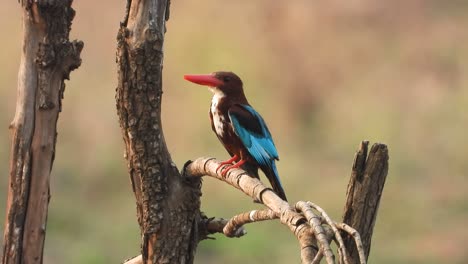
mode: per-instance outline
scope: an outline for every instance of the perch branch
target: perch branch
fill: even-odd
[[[280,218],[280,222],[288,227],[298,240],[300,245],[302,263],[319,263],[325,257],[326,263],[330,264],[335,263],[335,256],[329,242],[334,241],[338,246],[337,252],[339,257],[338,263],[366,264],[372,229],[375,222],[376,210],[381,195],[384,181],[380,178],[385,177],[388,169],[388,152],[386,146],[382,144],[374,144],[367,158],[367,141],[362,142],[354,160],[352,174],[352,179],[348,187],[348,199],[344,219],[358,219],[363,210],[352,211],[353,206],[366,204],[362,202],[363,196],[371,200],[373,210],[371,214],[374,218],[363,215],[364,219],[369,221],[373,225],[364,230],[369,237],[362,239],[358,229],[353,229],[350,224],[334,222],[321,207],[309,201],[300,201],[296,203],[294,208],[280,198],[275,193],[256,178],[249,176],[243,169],[232,169],[224,177],[216,171],[221,163],[213,158],[200,158],[194,161],[190,161],[185,164],[182,173],[188,179],[198,178],[207,175],[229,184],[245,193],[255,200],[264,204],[268,208],[261,210],[254,210],[236,215],[228,220],[221,218],[208,218],[203,215],[199,224],[200,230],[199,238],[203,239],[208,238],[208,234],[221,233],[229,237],[239,237],[246,234],[243,226],[249,223]],[[376,181],[379,187],[373,196],[368,192],[363,192],[362,189],[369,188],[368,174],[380,176]],[[142,263],[138,262],[126,262],[126,264]],[[137,257],[129,261],[134,261]]]
[[[184,168],[183,175],[190,177],[201,177],[205,175],[210,176],[225,182],[242,191],[254,199],[261,202],[275,214],[280,220],[284,224],[292,231],[299,241],[301,249],[301,258],[303,263],[311,263],[317,253],[318,249],[316,245],[316,238],[321,237],[319,242],[321,247],[329,248],[330,246],[326,238],[324,229],[317,226],[321,223],[314,221],[308,221],[305,216],[294,210],[289,204],[278,197],[275,193],[256,178],[249,176],[243,169],[234,169],[229,171],[224,177],[216,171],[220,163],[213,158],[200,158],[192,162],[188,162]],[[327,263],[335,263],[333,253],[329,251],[327,257]],[[309,207],[304,201],[304,206]],[[242,219],[246,219],[245,215]]]
[[[299,241],[301,248],[301,258],[303,263],[311,263],[318,250],[315,244],[315,239],[312,231],[304,216],[294,211],[291,206],[280,198],[270,189],[265,186],[258,179],[251,177],[242,169],[234,169],[229,171],[225,177],[215,171],[221,163],[212,158],[200,158],[192,162],[188,162],[184,168],[183,175],[190,177],[200,177],[207,175],[223,181],[244,192],[255,200],[260,201],[279,216],[281,222],[289,227]]]
[[[243,213],[235,216],[228,221],[223,229],[223,233],[229,237],[236,233],[237,229],[248,223],[279,218],[282,223],[289,227],[300,243],[302,263],[319,263],[324,256],[327,263],[335,263],[335,256],[329,242],[333,240],[338,244],[339,263],[366,263],[367,257],[365,246],[358,232],[346,224],[334,222],[321,207],[311,202],[299,201],[294,208],[280,198],[275,193],[256,178],[249,176],[243,169],[232,169],[224,177],[216,171],[220,163],[213,158],[200,158],[194,161],[186,163],[182,174],[188,177],[195,177],[210,176],[227,183],[240,190],[254,199],[264,204],[268,209]],[[366,161],[367,153],[366,142],[363,142],[353,165],[353,175],[360,175],[365,171],[364,167],[368,165]],[[351,245],[343,237],[344,233],[353,239]],[[379,167],[375,165],[383,159],[375,158],[372,168]],[[347,194],[352,190],[356,183],[351,183]],[[351,254],[347,253],[352,246]],[[348,211],[348,215],[356,216]],[[355,253],[357,257],[350,256]],[[371,150],[371,155],[376,152]],[[387,168],[384,163],[383,169]],[[381,144],[377,146],[386,146]]]

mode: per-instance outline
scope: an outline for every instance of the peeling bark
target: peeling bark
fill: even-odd
[[[200,180],[193,180],[189,181],[183,178],[172,161],[165,143],[161,122],[162,69],[164,36],[169,4],[167,0],[143,0],[139,1],[128,1],[126,13],[118,34],[118,42],[117,59],[119,76],[116,97],[118,115],[126,150],[125,154],[133,190],[136,200],[138,221],[142,236],[142,251],[143,263],[192,263],[198,241],[197,228],[200,215]]]
[[[84,44],[80,41],[69,42],[69,34],[72,20],[75,14],[71,7],[72,1],[51,1],[21,1],[23,8],[23,28],[24,32],[23,49],[18,77],[18,88],[16,112],[10,127],[12,134],[12,142],[10,154],[10,164],[9,185],[7,202],[2,263],[42,263],[42,259],[45,236],[48,207],[50,196],[49,184],[50,174],[55,156],[55,147],[57,136],[56,127],[64,90],[64,79],[69,79],[69,73],[81,64],[80,53]]]

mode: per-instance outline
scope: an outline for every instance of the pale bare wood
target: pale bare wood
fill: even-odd
[[[286,202],[280,198],[270,189],[265,186],[256,178],[249,176],[246,172],[241,169],[234,169],[230,171],[224,176],[216,170],[221,163],[212,158],[200,158],[187,164],[183,171],[187,177],[200,177],[207,175],[227,183],[241,190],[255,200],[260,201],[279,218],[281,222],[290,228],[297,238],[301,247],[301,258],[303,263],[312,263],[318,250],[316,246],[316,238],[318,238],[320,248],[326,252],[327,263],[335,263],[333,254],[330,248],[329,239],[333,234],[322,228],[320,217],[313,214],[311,206],[305,202],[298,202],[297,207],[304,215],[297,212]],[[240,215],[247,222],[247,215]]]
[[[352,228],[345,224],[336,222],[331,219],[322,208],[315,204],[310,202],[298,202],[296,205],[301,212],[306,212],[306,216],[302,215],[298,215],[296,211],[291,211],[289,204],[282,200],[272,191],[261,183],[258,179],[248,176],[246,172],[240,169],[233,169],[227,175],[223,176],[217,173],[216,169],[220,163],[212,158],[200,158],[195,161],[187,164],[184,170],[184,174],[193,177],[199,177],[207,175],[228,183],[236,188],[241,190],[255,200],[260,201],[279,217],[283,224],[289,226],[299,240],[302,249],[307,248],[314,250],[301,253],[303,263],[310,263],[319,261],[322,255],[327,258],[327,263],[334,263],[334,257],[327,241],[329,237],[334,237],[339,246],[338,251],[340,258],[340,262],[347,263],[354,263],[349,258],[347,251],[351,247],[353,247],[352,252],[356,252],[357,256],[357,263],[366,263],[366,256],[363,250],[362,243],[358,232],[352,232]],[[347,231],[355,241],[356,245],[350,245],[345,243],[338,229]],[[315,238],[319,238],[320,251],[320,255],[316,256],[317,250],[314,246],[316,242]],[[249,222],[246,213],[235,217],[241,217],[243,220],[237,224]],[[294,229],[295,224],[301,223],[305,216],[311,226],[300,224]],[[325,230],[320,227],[322,222],[326,223],[330,230]],[[321,215],[315,215],[311,210],[316,209]],[[294,224],[288,221],[294,219]],[[355,160],[361,161],[360,157]],[[298,230],[303,231],[298,234]],[[307,233],[309,235],[300,236]]]
[[[338,246],[339,263],[353,263],[347,252],[355,250],[358,255],[357,263],[366,264],[366,258],[360,237],[358,232],[346,224],[333,221],[323,209],[314,203],[300,201],[296,203],[295,210],[286,202],[281,199],[272,191],[256,178],[249,176],[246,172],[241,169],[234,169],[230,171],[224,176],[218,173],[217,169],[221,163],[212,158],[200,158],[196,160],[187,162],[183,170],[182,174],[189,179],[201,177],[205,175],[210,176],[227,183],[240,190],[254,199],[263,203],[268,209],[250,211],[234,216],[228,221],[223,219],[217,220],[215,232],[221,232],[230,237],[238,228],[248,223],[279,218],[282,223],[289,227],[298,239],[301,249],[301,257],[302,263],[319,263],[323,256],[328,264],[335,263],[335,258],[329,243],[333,240],[337,242]],[[339,230],[341,230],[355,241],[355,245],[346,245]],[[351,249],[348,247],[356,247],[356,249]],[[317,240],[319,247],[316,247]],[[312,211],[316,210],[318,214]]]
[[[320,249],[325,257],[328,264],[329,263],[335,263],[335,258],[332,250],[329,243],[325,230],[322,226],[321,216],[315,214],[312,209],[305,201],[300,201],[295,204],[297,209],[298,210],[303,213],[310,225],[311,225],[315,235],[320,245]]]
[[[12,142],[10,156],[10,169],[9,186],[7,202],[2,263],[42,263],[42,258],[46,229],[48,206],[50,195],[49,188],[50,174],[55,156],[55,146],[57,137],[56,126],[64,90],[64,79],[68,79],[70,72],[81,64],[80,53],[83,46],[82,42],[68,40],[71,21],[75,15],[71,5],[71,1],[21,1],[23,8],[23,48],[18,77],[18,90],[15,116],[10,126],[12,134]]]
[[[262,210],[254,210],[247,212],[239,214],[233,217],[227,222],[222,231],[227,237],[238,237],[239,229],[244,225],[250,223],[276,219],[278,218],[277,214],[273,211],[269,209],[264,209]]]
[[[355,229],[348,225],[344,223],[336,223],[335,221],[335,224],[338,228],[344,232],[345,232],[353,238],[356,246],[356,249],[358,252],[360,264],[365,264],[367,259],[365,255],[364,247],[359,233]]]
[[[338,252],[340,256],[340,260],[346,264],[348,264],[349,263],[347,251],[343,241],[343,239],[338,229],[336,222],[331,219],[325,211],[319,206],[309,201],[309,202],[306,203],[312,208],[319,212],[321,216],[323,222],[327,223],[327,224],[332,230],[334,234],[334,238],[337,242],[338,246]]]

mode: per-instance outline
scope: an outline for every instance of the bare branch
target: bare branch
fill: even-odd
[[[340,253],[341,258],[345,264],[349,263],[345,246],[343,240],[339,231],[335,223],[322,208],[315,204],[309,201],[307,204],[319,212],[326,223],[330,226],[334,233],[334,236],[338,243],[338,249]]]
[[[300,211],[304,214],[312,228],[317,239],[320,245],[320,249],[321,249],[328,263],[335,263],[334,259],[334,255],[327,238],[325,231],[322,227],[321,222],[321,217],[315,214],[309,204],[303,201],[296,202],[296,209]]]
[[[208,239],[209,239],[208,235],[216,233],[225,233],[224,230],[226,226],[229,222],[230,220],[222,218],[216,218],[212,217],[214,218],[208,218],[204,219],[201,223],[202,227],[200,229],[204,230],[204,232],[199,232],[199,240]],[[240,237],[247,234],[246,230],[241,226],[240,225],[237,229],[232,231],[228,237]]]
[[[323,256],[323,251],[324,250],[320,249],[311,263],[312,264],[320,264],[321,260],[322,260],[324,255]]]
[[[303,263],[311,263],[317,252],[316,242],[313,231],[304,216],[295,211],[289,204],[281,199],[269,188],[268,188],[261,182],[257,178],[251,177],[242,169],[234,169],[229,171],[225,177],[215,171],[221,163],[213,158],[200,158],[192,162],[187,162],[183,170],[182,174],[188,177],[201,177],[205,175],[210,176],[227,183],[242,191],[257,201],[260,201],[279,217],[280,221],[290,229],[298,239],[301,249],[301,258]]]
[[[257,211],[255,210],[237,215],[232,218],[226,223],[223,233],[227,236],[233,236],[239,227],[252,222],[279,218],[282,224],[287,225],[297,238],[301,247],[301,258],[303,263],[319,263],[324,256],[328,264],[335,263],[335,258],[329,242],[333,240],[338,244],[339,263],[366,263],[366,256],[363,245],[358,232],[346,224],[333,221],[323,209],[314,203],[301,201],[297,203],[294,210],[289,204],[278,197],[275,193],[256,178],[249,176],[243,169],[234,169],[230,171],[224,177],[216,171],[220,163],[213,158],[200,158],[192,162],[187,162],[182,174],[187,177],[201,177],[205,175],[210,176],[227,183],[240,190],[254,199],[263,203],[268,209]],[[344,240],[340,230],[350,235],[357,246],[347,244]],[[356,252],[358,257],[356,262],[349,259],[348,251],[350,246],[354,246],[352,252]],[[355,163],[362,163],[362,156],[359,156],[355,159]],[[353,170],[357,170],[360,166],[353,166]],[[312,210],[316,210],[319,214],[318,215]],[[316,247],[318,241],[319,248]]]
[[[273,211],[280,214],[287,211],[294,212],[288,203],[279,198],[271,189],[267,187],[258,179],[250,176],[243,169],[231,169],[224,177],[219,173],[216,170],[221,163],[213,158],[200,158],[192,162],[187,163],[184,172],[185,176],[194,177],[210,176],[227,183],[240,190],[254,199],[261,202]]]
[[[356,245],[359,257],[360,262],[358,263],[362,264],[365,264],[367,259],[364,250],[363,244],[359,233],[355,229],[348,225],[344,223],[336,223],[335,221],[335,224],[338,228],[339,229],[345,232],[354,238],[354,241]]]
[[[272,210],[268,209],[262,210],[254,210],[237,215],[231,218],[224,227],[223,232],[227,237],[237,237],[238,232],[243,225],[249,223],[262,221],[276,219],[278,218],[276,214]]]

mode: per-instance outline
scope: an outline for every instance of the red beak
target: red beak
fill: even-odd
[[[187,74],[188,75],[184,75],[184,79],[197,84],[213,87],[217,87],[223,84],[223,82],[215,77],[214,75],[210,74],[199,75],[195,75]]]

